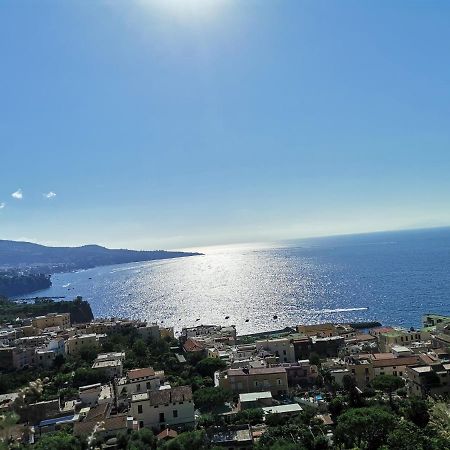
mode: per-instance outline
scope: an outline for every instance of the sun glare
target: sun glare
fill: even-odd
[[[172,16],[182,21],[208,20],[219,14],[220,11],[226,0],[139,0],[139,3],[143,6]]]

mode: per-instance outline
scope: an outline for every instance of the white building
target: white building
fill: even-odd
[[[180,386],[173,388],[165,389],[132,395],[130,409],[130,414],[138,420],[140,427],[148,427],[157,430],[161,430],[167,427],[188,426],[194,425],[194,406],[191,386]]]

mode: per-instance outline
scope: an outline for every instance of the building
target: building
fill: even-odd
[[[207,346],[213,346],[214,343],[222,342],[233,346],[236,342],[236,328],[234,325],[223,327],[215,325],[199,325],[199,326],[187,328],[183,328],[180,335],[180,341],[183,345],[188,338],[194,338],[198,341],[202,341]]]
[[[407,385],[408,389],[408,395],[424,397],[431,395],[432,396],[445,396],[450,394],[450,363],[437,363],[437,364],[422,366],[411,366],[406,368],[406,370],[408,381]]]
[[[303,411],[303,408],[297,403],[293,403],[291,404],[286,404],[274,406],[267,407],[263,407],[262,409],[265,416],[273,414],[281,415],[286,416],[290,416],[298,414]]]
[[[357,355],[349,356],[344,359],[345,367],[349,372],[355,381],[356,385],[361,389],[367,387],[369,383],[373,380],[374,376],[374,372],[370,355]]]
[[[435,314],[427,314],[422,317],[422,323],[424,328],[429,328],[435,330],[439,330],[443,328],[447,325],[450,325],[450,316],[441,315]]]
[[[324,324],[304,325],[297,325],[297,333],[305,335],[309,337],[315,336],[320,337],[327,337],[338,336],[338,331],[335,325],[331,323],[322,323]]]
[[[257,392],[245,393],[239,394],[238,408],[240,411],[248,409],[256,408],[260,408],[266,406],[273,406],[273,399],[272,395],[270,391],[264,391],[262,392]]]
[[[32,326],[38,329],[43,330],[47,328],[55,327],[59,327],[61,329],[65,329],[71,327],[70,317],[70,313],[50,313],[44,316],[39,316],[32,319]]]
[[[287,393],[288,387],[287,373],[285,367],[268,367],[266,368],[255,368],[233,369],[229,369],[219,377],[219,386],[224,387],[234,393],[247,393],[261,391],[270,391],[275,396],[279,396]]]
[[[93,364],[92,369],[96,370],[100,370],[104,372],[111,379],[122,377],[123,373],[123,361],[125,358],[125,353],[118,352],[120,353],[109,353],[99,354]]]
[[[194,413],[194,406],[191,386],[180,386],[175,388],[163,389],[141,393],[133,394],[131,399],[130,410],[131,415],[138,420],[140,428],[147,427],[160,431],[168,427],[174,428],[181,427],[189,427],[193,426],[195,422]]]
[[[74,355],[78,354],[83,350],[93,350],[97,351],[100,347],[101,339],[107,335],[91,334],[79,334],[74,336],[69,337],[66,342],[66,353],[69,355]]]
[[[283,363],[279,365],[285,368],[287,374],[288,384],[289,387],[305,387],[313,385],[316,383],[319,373],[318,367],[309,363],[311,362],[308,359],[304,360],[300,360],[296,362],[292,363]]]
[[[243,425],[241,426],[235,426],[213,431],[209,433],[209,440],[213,447],[223,447],[229,450],[249,450],[253,448],[253,438],[252,431],[249,425]]]
[[[428,332],[420,331],[413,331],[398,329],[394,329],[393,331],[381,333],[378,336],[378,342],[379,348],[381,352],[390,352],[394,346],[406,346],[410,345],[414,342],[418,342],[428,340],[430,340],[430,335]]]
[[[160,387],[164,379],[164,371],[155,371],[153,368],[149,367],[147,368],[140,368],[127,371],[127,390],[129,394],[140,393],[149,390],[158,390]]]
[[[338,356],[341,348],[345,347],[345,338],[342,336],[330,336],[328,337],[311,337],[311,351],[323,358],[327,358],[334,357]]]
[[[373,373],[374,377],[381,375],[389,375],[402,377],[406,377],[406,368],[409,366],[414,366],[422,363],[420,358],[417,354],[413,356],[408,356],[397,358],[393,357],[388,359],[376,359],[372,360]]]
[[[81,402],[84,405],[92,407],[98,403],[98,399],[100,395],[101,391],[101,386],[100,382],[95,384],[89,385],[79,387],[78,395]]]
[[[295,362],[296,360],[294,346],[290,338],[286,337],[287,338],[267,339],[263,340],[259,340],[255,342],[257,353],[263,350],[272,354],[277,357],[279,362]]]
[[[337,368],[339,369],[334,369],[330,371],[331,378],[333,382],[337,384],[338,386],[343,387],[343,381],[345,376],[351,376],[351,373],[349,369],[345,368]]]

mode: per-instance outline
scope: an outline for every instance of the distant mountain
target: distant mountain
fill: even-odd
[[[134,262],[155,260],[200,255],[199,253],[157,250],[151,251],[140,251],[124,249],[110,249],[96,245],[87,245],[79,247],[49,247],[33,243],[4,240],[0,240],[0,267],[6,268],[27,269],[42,269],[42,273],[50,273],[94,267],[104,265],[118,264]]]

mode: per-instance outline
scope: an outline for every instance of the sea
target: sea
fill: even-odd
[[[236,325],[239,335],[284,328],[288,326],[326,322],[378,321],[385,325],[408,327],[420,327],[422,314],[430,313],[450,314],[450,228],[375,233],[311,239],[274,243],[225,246],[202,249],[206,254],[199,256],[100,267],[76,272],[52,275],[53,286],[35,295],[73,298],[79,294],[90,303],[95,317],[125,317],[156,322],[163,326],[173,326],[178,332],[181,327],[202,324]]]

